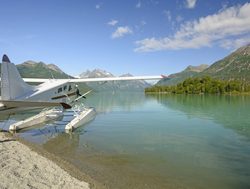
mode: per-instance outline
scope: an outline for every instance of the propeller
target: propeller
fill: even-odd
[[[77,97],[86,98],[85,96],[81,94],[79,88],[77,86],[76,91],[76,95]]]
[[[71,103],[77,102],[79,99],[84,98],[86,99],[86,96],[84,95],[86,95],[93,91],[93,89],[92,89],[88,91],[82,95],[80,92],[79,87],[78,89],[78,85],[74,85],[76,86],[76,94],[77,98],[72,101]],[[106,81],[103,82],[99,85],[103,85],[108,82]]]
[[[72,101],[72,103],[75,102],[77,102],[79,99],[84,98],[86,99],[85,95],[86,95],[93,91],[93,89],[92,89],[88,91],[82,95],[80,93],[78,88],[77,87],[78,90],[76,92],[77,98]]]

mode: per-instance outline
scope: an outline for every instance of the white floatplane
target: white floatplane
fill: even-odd
[[[11,63],[7,55],[3,55],[1,69],[1,87],[0,110],[0,114],[12,114],[21,111],[39,108],[51,107],[51,109],[42,112],[25,120],[10,125],[9,130],[16,130],[25,128],[50,120],[63,116],[63,110],[72,108],[72,103],[81,98],[84,98],[87,93],[81,95],[75,83],[88,82],[112,81],[131,80],[157,80],[162,78],[165,76],[147,76],[125,77],[99,78],[70,79],[50,79],[28,78],[21,78],[15,64]],[[94,108],[90,108],[84,107],[82,110],[77,112],[74,119],[66,125],[65,130],[71,130],[85,123],[93,118],[95,114]],[[33,86],[26,83],[26,82],[41,83],[37,86]],[[55,108],[53,107],[61,107],[61,109]]]

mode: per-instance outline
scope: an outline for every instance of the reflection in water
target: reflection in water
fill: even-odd
[[[109,112],[113,110],[111,109],[117,108],[121,108],[124,110],[130,111],[134,107],[140,106],[140,105],[144,103],[145,99],[144,94],[143,92],[112,92],[114,93],[107,92],[103,92],[101,93],[97,93],[93,95],[88,96],[86,101],[85,99],[84,102],[84,103],[89,106],[94,106],[98,113],[99,112]]]
[[[203,119],[211,119],[216,122],[221,124],[222,126],[233,129],[242,134],[246,136],[250,137],[250,96],[226,96],[206,95],[208,96],[202,95],[177,95],[151,94],[146,97],[157,99],[157,101],[169,108],[177,110],[183,112],[190,118],[195,117]]]
[[[32,111],[19,112],[15,114],[7,115],[9,114],[0,114],[0,129],[7,130],[9,130],[9,126],[14,123],[18,121],[20,121],[28,118],[37,114],[41,111],[43,110],[39,109],[41,110],[38,109],[36,109]]]
[[[99,113],[93,121],[69,134],[63,133],[63,127],[50,124],[45,127],[24,132],[19,135],[27,139],[39,143],[45,150],[58,155],[109,188],[206,188],[219,188],[223,189],[244,188],[250,188],[250,165],[249,118],[249,107],[250,99],[246,97],[206,96],[171,96],[161,95],[145,97],[143,93],[98,93],[88,97],[86,101],[87,105],[96,107]]]

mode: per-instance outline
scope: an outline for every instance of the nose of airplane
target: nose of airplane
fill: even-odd
[[[10,61],[7,55],[4,54],[2,60],[2,62],[5,62],[10,63]]]

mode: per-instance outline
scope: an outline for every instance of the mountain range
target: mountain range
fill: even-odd
[[[187,67],[187,68],[182,71],[181,72],[169,75],[168,77],[160,80],[156,85],[175,85],[181,82],[190,77],[194,77],[198,75],[201,72],[205,70],[205,69],[209,67],[209,65],[203,64],[202,65],[196,66],[191,66],[191,65]]]
[[[242,47],[238,49],[234,52],[224,58],[223,59],[216,62],[199,74],[202,75],[208,75],[214,78],[216,78],[226,80],[237,80],[250,81],[250,44],[247,45]]]
[[[17,69],[19,70],[20,74],[22,77],[33,78],[57,78],[55,79],[73,78],[73,77],[63,72],[60,68],[53,64],[46,64],[42,62],[28,61],[24,62],[24,63],[17,65]]]
[[[53,64],[46,64],[42,62],[28,61],[25,62],[17,65],[17,68],[20,74],[23,78],[53,78],[60,79],[73,78],[73,77],[63,72],[60,68]],[[0,67],[0,72],[1,70],[1,65]]]
[[[151,85],[144,81],[140,81],[136,80],[137,81],[117,81],[101,82],[87,82],[86,84],[90,87],[98,91],[113,91],[128,90],[139,91],[143,91],[145,88],[150,86]],[[84,72],[79,75],[80,78],[91,78],[110,77],[115,77],[113,74],[104,70],[98,69],[91,70],[93,71],[88,70]],[[120,76],[121,77],[123,77],[134,76],[128,73]]]
[[[245,81],[250,83],[250,44],[249,44],[238,49],[221,60],[218,61],[209,66],[205,64],[198,66],[189,66],[184,70],[180,72],[171,75],[167,78],[161,80],[155,85],[175,85],[181,82],[190,77],[195,77],[210,76],[214,78],[226,80],[238,80]],[[74,78],[64,72],[60,68],[53,64],[46,64],[42,62],[36,62],[30,60],[16,66],[17,67],[22,77],[41,78]],[[150,86],[147,82],[143,81],[111,81],[109,82],[91,82],[87,83],[88,86],[96,90],[114,91],[117,90],[128,90],[141,91],[145,88]],[[95,69],[91,71],[87,70],[79,75],[80,78],[87,78],[110,77],[115,77],[112,73],[99,69]],[[121,76],[133,76],[130,74],[125,74]],[[85,83],[84,85],[85,89],[86,87]],[[1,65],[0,68],[1,71]]]
[[[238,80],[243,81],[250,82],[250,44],[247,45],[242,47],[238,49],[232,53],[221,60],[218,61],[209,66],[207,65],[193,66],[189,66],[184,70],[178,73],[172,74],[167,78],[165,78],[159,81],[156,85],[175,85],[181,82],[190,77],[195,77],[210,76],[213,78],[225,80]]]

